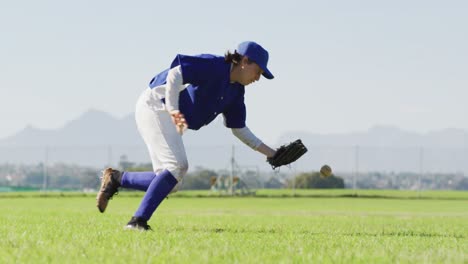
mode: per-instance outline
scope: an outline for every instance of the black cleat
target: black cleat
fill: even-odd
[[[138,217],[132,217],[131,219],[124,228],[130,230],[150,231],[152,230],[150,226],[146,223],[148,222],[142,218]]]

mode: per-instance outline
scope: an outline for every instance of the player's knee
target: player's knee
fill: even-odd
[[[179,174],[177,180],[178,178],[179,182],[181,181],[183,177],[187,174],[189,166],[188,161],[186,160],[184,161],[179,163],[177,167],[178,171]]]
[[[179,190],[182,183],[182,181],[179,181],[176,185],[171,191],[170,193],[175,193],[179,191],[177,190]]]
[[[188,162],[187,160],[179,162],[178,163],[171,166],[168,169],[176,179],[180,182],[181,182],[183,178],[187,173],[189,167]]]

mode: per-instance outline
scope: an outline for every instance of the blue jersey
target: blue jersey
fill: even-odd
[[[184,84],[189,84],[187,88],[180,92],[179,97],[179,109],[184,115],[190,129],[197,130],[213,121],[217,116],[222,113],[224,117],[225,126],[229,128],[245,128],[246,110],[244,102],[244,95],[245,91],[244,86],[238,83],[230,83],[230,76],[231,64],[225,62],[224,57],[206,54],[194,56],[180,55],[179,53],[173,61],[170,68],[156,75],[150,82],[149,87],[153,88],[161,85],[165,85],[167,76],[169,70],[177,66],[181,67]]]

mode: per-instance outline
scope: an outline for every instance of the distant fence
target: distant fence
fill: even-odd
[[[343,146],[345,147],[325,146],[308,146],[309,152],[291,167],[295,171],[316,171],[324,164],[329,164],[337,172],[356,173],[373,171],[394,172],[435,173],[461,173],[468,174],[468,148],[395,147]],[[106,166],[116,166],[124,155],[130,162],[143,163],[151,163],[145,146],[57,146],[35,147],[0,147],[0,164],[39,164],[52,165],[58,163],[73,164],[98,168]],[[261,170],[266,170],[270,169],[263,156],[243,145],[237,146],[190,146],[186,147],[191,168],[198,166],[214,169],[224,169],[229,167],[233,156],[240,166],[254,167]]]

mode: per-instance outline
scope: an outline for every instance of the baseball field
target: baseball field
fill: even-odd
[[[97,212],[94,194],[31,193],[19,194],[0,194],[0,263],[468,263],[468,192],[422,192],[372,191],[355,193],[343,191],[303,191],[291,194],[291,190],[283,191],[258,191],[259,197],[213,197],[204,192],[181,192],[164,201],[149,223],[154,231],[148,232],[124,230],[123,227],[137,207],[141,197],[140,193],[121,192],[111,202],[105,214]]]

